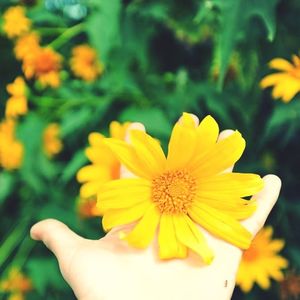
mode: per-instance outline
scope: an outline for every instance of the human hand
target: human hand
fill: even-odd
[[[230,299],[235,283],[235,277],[242,251],[236,247],[211,235],[202,229],[208,243],[215,253],[215,258],[211,265],[205,265],[200,262],[199,257],[191,253],[187,259],[163,261],[159,260],[155,254],[157,246],[155,241],[147,250],[138,250],[129,246],[123,241],[119,239],[119,232],[131,228],[132,225],[112,230],[104,238],[95,241],[85,239],[77,235],[61,222],[54,220],[44,220],[33,226],[31,230],[32,239],[42,240],[45,244],[57,257],[62,274],[73,290],[77,298],[85,300],[109,299],[171,299],[204,299],[215,300]],[[263,225],[278,196],[281,184],[279,178],[273,175],[269,175],[264,178],[265,187],[256,197],[258,204],[257,211],[248,219],[242,222],[243,224],[254,236]],[[220,134],[220,138],[227,136],[232,132],[226,131]],[[131,176],[124,169],[123,176]]]

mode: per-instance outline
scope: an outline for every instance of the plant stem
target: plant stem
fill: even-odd
[[[0,267],[6,260],[17,246],[21,239],[27,229],[28,219],[23,219],[14,229],[8,236],[4,242],[2,244],[0,248],[1,249],[0,254]]]
[[[81,32],[84,28],[84,24],[83,23],[79,23],[67,29],[59,36],[48,45],[50,47],[54,49],[55,49],[59,48],[74,36]]]

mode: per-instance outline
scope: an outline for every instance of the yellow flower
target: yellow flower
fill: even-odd
[[[25,56],[23,62],[23,70],[26,78],[34,78],[38,79],[40,83],[44,86],[49,86],[55,88],[60,85],[60,81],[59,72],[61,68],[61,63],[62,57],[56,52],[50,48],[38,48],[33,50],[31,53]]]
[[[6,119],[0,123],[0,168],[1,166],[5,169],[10,170],[16,169],[20,167],[22,163],[24,150],[23,148],[23,144],[16,140],[15,135],[15,122],[11,119]]]
[[[1,281],[0,284],[0,290],[4,292],[10,292],[12,293],[9,299],[24,299],[23,294],[31,290],[32,290],[32,285],[31,280],[22,273],[19,268],[15,267],[12,267],[9,272],[7,279]]]
[[[141,131],[133,130],[130,133],[131,144],[115,139],[107,139],[106,143],[119,159],[137,178],[132,178],[115,180],[104,184],[98,194],[98,205],[100,212],[104,215],[102,220],[104,229],[109,230],[113,227],[138,221],[131,233],[122,236],[129,244],[138,248],[146,248],[152,241],[158,227],[159,258],[164,259],[187,257],[187,248],[200,255],[206,263],[210,263],[213,258],[213,253],[206,242],[203,233],[196,227],[197,223],[214,235],[240,248],[245,249],[249,247],[252,236],[237,220],[249,217],[256,209],[255,200],[248,201],[242,198],[256,193],[263,188],[263,180],[256,174],[224,173],[226,169],[233,165],[241,156],[245,147],[245,142],[238,130],[224,140],[217,141],[219,130],[218,125],[212,117],[208,115],[197,127],[190,114],[184,113],[181,121],[174,126],[169,143],[167,158],[158,142],[149,135]]]
[[[60,129],[59,125],[56,123],[52,123],[48,125],[44,131],[43,135],[43,139],[44,151],[47,156],[51,158],[52,157],[57,154],[62,150],[63,145],[59,137]]]
[[[87,81],[91,81],[95,80],[97,76],[102,74],[104,69],[103,64],[98,60],[96,51],[88,45],[80,45],[73,48],[72,52],[72,56],[70,60],[71,69],[76,76],[83,79]]]
[[[270,61],[269,66],[271,68],[279,70],[280,72],[268,75],[261,80],[260,85],[262,89],[272,86],[274,86],[272,93],[272,97],[275,99],[281,98],[286,103],[290,101],[300,90],[300,58],[294,54],[292,57],[292,63],[284,59],[280,58],[276,58]]]
[[[245,292],[249,292],[252,288],[255,282],[263,289],[268,289],[270,286],[270,279],[272,278],[280,282],[284,277],[282,271],[282,269],[287,267],[289,261],[277,254],[284,246],[284,241],[277,239],[272,240],[273,229],[270,227],[266,227],[259,232],[254,239],[249,249],[244,252],[237,275],[237,285]]]
[[[85,166],[78,171],[77,176],[77,180],[83,184],[80,190],[80,196],[83,198],[95,197],[100,188],[102,183],[106,182],[111,180],[120,178],[120,164],[113,152],[109,148],[104,142],[105,138],[102,134],[96,133],[91,133],[89,136],[90,147],[86,149],[86,155],[92,164]],[[116,139],[124,140],[126,131],[130,123],[127,122],[123,124],[113,121],[110,125],[110,136]]]
[[[25,11],[24,7],[18,6],[13,6],[6,10],[6,11],[3,15],[4,22],[3,29],[9,38],[13,38],[18,37],[24,34],[29,31],[31,26],[31,22],[25,15]]]
[[[39,37],[37,33],[33,32],[30,32],[22,36],[17,40],[14,48],[15,54],[17,59],[22,60],[26,57],[24,56],[31,55],[29,54],[38,50],[40,46],[39,45]]]
[[[7,90],[10,95],[11,93],[11,97],[7,100],[5,112],[5,116],[14,118],[20,115],[24,115],[27,113],[28,109],[26,94],[26,85],[24,79],[20,76],[15,79],[13,83],[7,85]]]

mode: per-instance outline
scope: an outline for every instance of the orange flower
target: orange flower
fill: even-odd
[[[61,141],[59,138],[60,126],[56,123],[50,123],[44,131],[43,137],[44,149],[46,155],[50,158],[57,154],[61,151],[63,146]]]
[[[274,86],[272,93],[272,97],[275,99],[281,98],[286,103],[290,101],[300,90],[300,57],[293,54],[292,59],[292,63],[286,60],[281,58],[277,58],[273,59],[268,63],[270,68],[279,70],[280,72],[268,75],[263,78],[260,83],[261,88],[265,89],[266,87]]]
[[[37,48],[29,54],[24,57],[23,64],[23,70],[26,78],[36,78],[44,86],[50,86],[55,88],[60,85],[60,81],[59,72],[61,68],[61,64],[62,58],[57,52],[50,48]]]
[[[27,55],[38,50],[40,46],[39,45],[39,39],[40,39],[37,33],[33,32],[29,32],[18,39],[16,42],[14,50],[15,52],[16,58],[20,60],[24,59]]]
[[[282,300],[295,299],[299,299],[300,295],[300,276],[298,275],[293,271],[294,272],[289,272],[285,277],[283,281],[280,282],[280,295]]]
[[[11,292],[11,294],[8,299],[11,300],[20,300],[24,299],[24,294],[31,290],[32,290],[32,285],[31,280],[21,273],[20,269],[16,267],[14,267],[10,269],[7,279],[0,282],[0,290],[6,292]]]
[[[31,26],[31,22],[25,15],[25,8],[20,6],[13,6],[6,10],[6,11],[3,16],[4,22],[3,29],[9,38],[13,38],[18,37],[25,33],[29,31]]]
[[[24,79],[20,76],[15,79],[13,83],[7,85],[7,90],[10,95],[11,93],[11,97],[7,100],[5,112],[6,117],[13,117],[11,118],[17,117],[17,116],[26,114],[28,110],[27,104],[26,91],[26,85]]]
[[[71,69],[76,76],[83,79],[87,81],[91,81],[95,80],[97,76],[102,74],[104,69],[103,65],[97,58],[97,54],[95,50],[88,45],[80,45],[73,48],[72,53],[72,57],[70,60]]]
[[[100,212],[96,206],[97,201],[95,196],[91,198],[79,198],[79,199],[76,206],[78,214],[81,218],[89,218],[93,217],[100,216]]]
[[[19,168],[21,166],[23,158],[23,144],[16,140],[15,135],[15,128],[16,122],[11,119],[6,119],[0,123],[0,164],[4,169],[11,170]]]

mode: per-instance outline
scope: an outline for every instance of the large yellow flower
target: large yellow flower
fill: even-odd
[[[23,159],[23,154],[24,150],[23,148],[23,144],[18,141],[15,137],[15,130],[16,122],[11,119],[6,119],[0,123],[0,167],[3,167],[4,169],[11,170],[19,168],[21,166]]]
[[[24,79],[20,76],[18,76],[14,81],[13,83],[7,85],[7,90],[11,97],[7,100],[5,112],[6,117],[10,117],[14,118],[27,113],[28,109],[26,94],[26,85]]]
[[[50,48],[37,48],[32,50],[32,52],[23,58],[23,70],[26,78],[34,78],[38,79],[40,83],[44,86],[48,86],[56,88],[60,85],[60,79],[59,72],[61,68],[61,63],[62,57],[56,52]]]
[[[20,269],[16,267],[12,267],[9,272],[7,279],[3,279],[0,283],[0,290],[4,292],[9,292],[11,293],[8,299],[11,300],[21,300],[25,299],[24,294],[31,290],[32,290],[32,284],[30,279],[26,277],[23,273],[21,273]]]
[[[63,146],[62,142],[59,137],[60,131],[60,129],[59,124],[55,123],[50,123],[45,129],[43,135],[43,145],[45,154],[50,158],[57,154],[62,150]]]
[[[245,292],[249,292],[256,282],[261,288],[266,289],[270,288],[270,278],[274,279],[277,281],[281,281],[284,277],[282,271],[282,269],[287,267],[289,261],[277,254],[284,246],[284,241],[277,239],[272,240],[272,235],[273,231],[271,227],[266,227],[259,232],[254,239],[249,249],[244,252],[239,268],[237,276],[237,285]]]
[[[83,184],[80,190],[80,197],[85,198],[96,197],[97,192],[103,183],[111,180],[120,178],[120,164],[115,155],[110,149],[104,142],[105,138],[102,134],[94,132],[89,135],[89,139],[90,147],[86,149],[86,155],[92,164],[85,166],[78,171],[77,176],[77,180]],[[110,136],[116,139],[124,140],[126,131],[130,123],[127,122],[123,124],[113,121],[110,125]]]
[[[106,143],[123,164],[137,177],[135,178],[115,180],[104,184],[98,194],[98,206],[103,216],[103,226],[106,231],[113,227],[138,221],[134,229],[123,237],[129,244],[139,248],[147,247],[153,239],[158,227],[159,258],[166,259],[177,257],[182,258],[187,257],[187,248],[199,254],[207,264],[213,260],[213,254],[202,233],[195,224],[197,223],[214,235],[238,247],[245,249],[249,247],[252,236],[237,220],[251,216],[255,209],[255,200],[248,201],[242,198],[258,192],[263,186],[263,182],[260,176],[254,174],[224,173],[226,169],[233,165],[241,156],[245,147],[245,142],[238,130],[224,140],[217,141],[219,132],[218,125],[212,117],[208,115],[197,127],[190,114],[184,113],[181,121],[174,126],[169,143],[167,158],[156,140],[144,132],[135,130],[130,131],[131,144],[115,139],[107,139]]]
[[[103,64],[98,60],[96,51],[88,45],[80,45],[73,48],[72,52],[72,56],[70,60],[71,69],[76,76],[83,79],[87,81],[91,81],[95,80],[98,75],[101,75],[104,69]]]
[[[25,11],[24,7],[20,6],[13,6],[6,10],[6,11],[3,15],[4,22],[3,29],[9,38],[13,38],[18,37],[22,35],[29,31],[31,26],[31,22],[25,15]]]
[[[274,86],[272,93],[272,97],[275,99],[281,98],[285,102],[289,102],[300,90],[300,60],[299,56],[293,55],[292,58],[292,63],[284,59],[280,58],[276,58],[270,61],[269,66],[271,68],[279,70],[281,72],[268,75],[261,80],[260,85],[263,89],[272,86]]]
[[[22,60],[28,55],[29,55],[33,52],[36,52],[39,48],[40,47],[39,42],[39,37],[37,33],[33,32],[30,32],[20,37],[16,42],[14,49],[15,54],[17,59]]]

